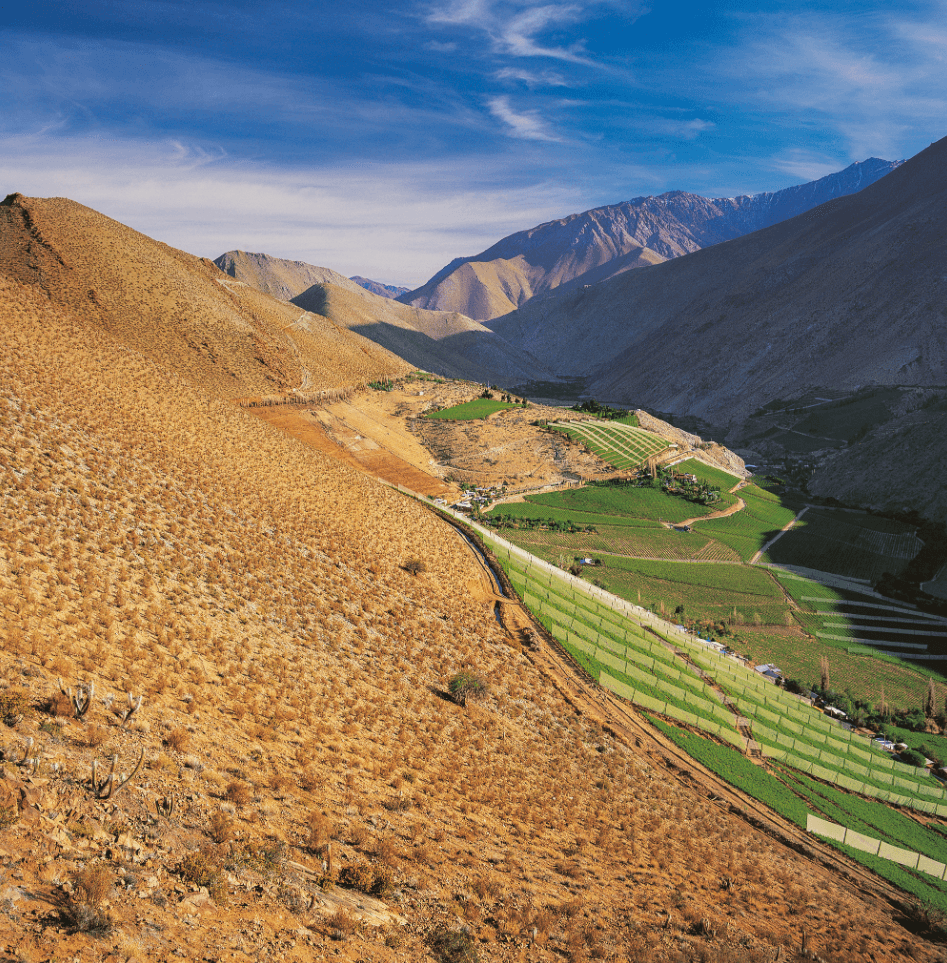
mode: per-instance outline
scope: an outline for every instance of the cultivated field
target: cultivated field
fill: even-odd
[[[455,406],[437,411],[428,412],[425,417],[435,420],[460,421],[483,419],[498,412],[515,408],[520,406],[489,399],[479,398]]]
[[[766,560],[779,565],[797,565],[853,578],[876,581],[885,571],[898,574],[923,545],[909,526],[886,519],[854,512],[810,508],[791,531],[782,536],[766,553]]]
[[[583,442],[589,449],[620,470],[629,470],[642,466],[649,457],[665,451],[668,446],[666,441],[652,433],[628,424],[615,421],[585,421],[563,424],[553,424],[549,426]]]

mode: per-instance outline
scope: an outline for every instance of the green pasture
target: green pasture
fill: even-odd
[[[425,417],[434,420],[470,420],[483,419],[499,411],[513,408],[517,408],[522,406],[489,399],[478,398],[455,406],[426,414]]]

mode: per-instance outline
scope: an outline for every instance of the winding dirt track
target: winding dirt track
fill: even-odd
[[[618,699],[602,688],[583,671],[520,602],[501,567],[491,557],[489,566],[511,598],[497,596],[486,562],[465,542],[472,556],[476,559],[484,581],[479,597],[501,602],[500,612],[503,625],[516,647],[522,647],[531,661],[579,713],[598,723],[615,738],[647,756],[652,763],[665,771],[680,784],[703,795],[713,806],[736,815],[806,859],[832,873],[854,895],[862,899],[883,899],[896,909],[902,909],[909,901],[909,897],[877,876],[703,767],[664,735],[647,724],[630,704]],[[531,649],[525,644],[529,634],[535,633],[545,640],[540,650]],[[487,557],[491,555],[472,532],[467,531]]]

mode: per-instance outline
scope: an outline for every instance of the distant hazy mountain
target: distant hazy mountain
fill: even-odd
[[[535,300],[489,326],[556,372],[590,376],[589,392],[598,399],[698,417],[736,433],[761,406],[825,388],[851,393],[869,386],[915,386],[926,390],[947,385],[947,142],[944,138],[857,194],[837,198],[790,220],[642,271],[634,271],[556,298]],[[941,479],[944,458],[936,441],[947,433],[947,413],[932,395],[923,418],[913,413],[909,436],[886,423],[887,416],[866,422],[867,434],[828,462],[815,481],[821,494],[835,490],[840,498],[858,482],[845,466],[862,457],[859,486],[878,504],[912,504],[947,517],[947,491]],[[913,489],[908,491],[902,480],[872,489],[871,467],[882,455],[903,469],[910,464]],[[919,440],[937,446],[936,469],[922,485],[915,471],[932,460],[915,458],[910,447]]]
[[[406,287],[386,284],[359,276],[353,276],[349,279],[372,293],[380,296],[394,299],[411,290]]]
[[[482,321],[508,313],[534,297],[560,287],[564,290],[598,282],[633,268],[649,266],[779,223],[829,200],[861,190],[903,163],[870,158],[819,180],[776,192],[717,199],[676,191],[579,213],[510,235],[475,257],[454,259],[423,286],[400,296],[399,301],[428,309],[457,311]]]
[[[305,262],[282,259],[261,253],[251,253],[240,251],[230,251],[215,259],[214,263],[226,274],[280,300],[290,300],[317,283],[329,283],[355,291],[360,285],[331,269],[309,264]]]

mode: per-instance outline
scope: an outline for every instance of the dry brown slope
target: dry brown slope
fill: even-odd
[[[36,287],[64,310],[116,336],[128,347],[158,359],[188,379],[194,379],[221,397],[238,397],[299,389],[307,379],[311,388],[332,387],[407,370],[409,366],[380,347],[319,317],[306,322],[313,340],[295,339],[287,329],[303,312],[251,288],[231,281],[211,263],[157,242],[80,204],[61,198],[40,199],[11,195],[0,207],[0,276]]]
[[[215,258],[214,263],[226,274],[278,299],[289,301],[316,283],[329,283],[351,290],[358,290],[360,285],[335,271],[303,262],[279,258],[265,254],[233,250]]]
[[[124,339],[46,299],[39,287],[0,280],[5,349],[0,361],[0,464],[6,483],[0,495],[0,667],[35,708],[4,734],[4,745],[22,747],[29,736],[47,772],[39,783],[7,764],[2,789],[25,804],[21,819],[0,831],[12,911],[0,915],[0,944],[16,947],[24,963],[60,956],[252,960],[264,953],[290,961],[427,959],[437,929],[468,926],[485,961],[643,957],[660,962],[706,951],[753,963],[796,941],[802,926],[824,959],[936,959],[936,952],[903,930],[885,906],[873,904],[706,801],[672,784],[628,746],[580,717],[505,639],[489,608],[467,594],[474,567],[458,536],[412,502],[284,437],[148,355],[127,350]],[[317,847],[331,838],[336,866],[362,862],[394,874],[404,931],[395,936],[369,928],[360,936],[337,942],[319,907]],[[99,693],[144,693],[144,706],[126,729],[98,699],[84,722],[42,714],[59,674],[69,682],[94,680]],[[67,886],[73,872],[99,862],[123,884],[111,893],[112,928],[94,936],[76,929],[80,904]],[[143,748],[144,772],[113,800],[96,800],[83,780],[93,758],[115,753],[128,772]],[[475,666],[491,684],[488,701],[466,713],[440,696],[447,677],[466,663]],[[214,904],[181,874],[199,846],[222,883]],[[427,572],[412,578],[401,566],[412,556],[426,561]],[[155,817],[155,799],[176,801],[171,818]]]
[[[291,302],[307,311],[323,316],[389,350],[420,368],[447,376],[487,383],[511,384],[548,376],[548,372],[530,356],[509,344],[478,322],[456,312],[423,310],[379,296],[360,288],[355,292],[329,284],[316,284]]]

